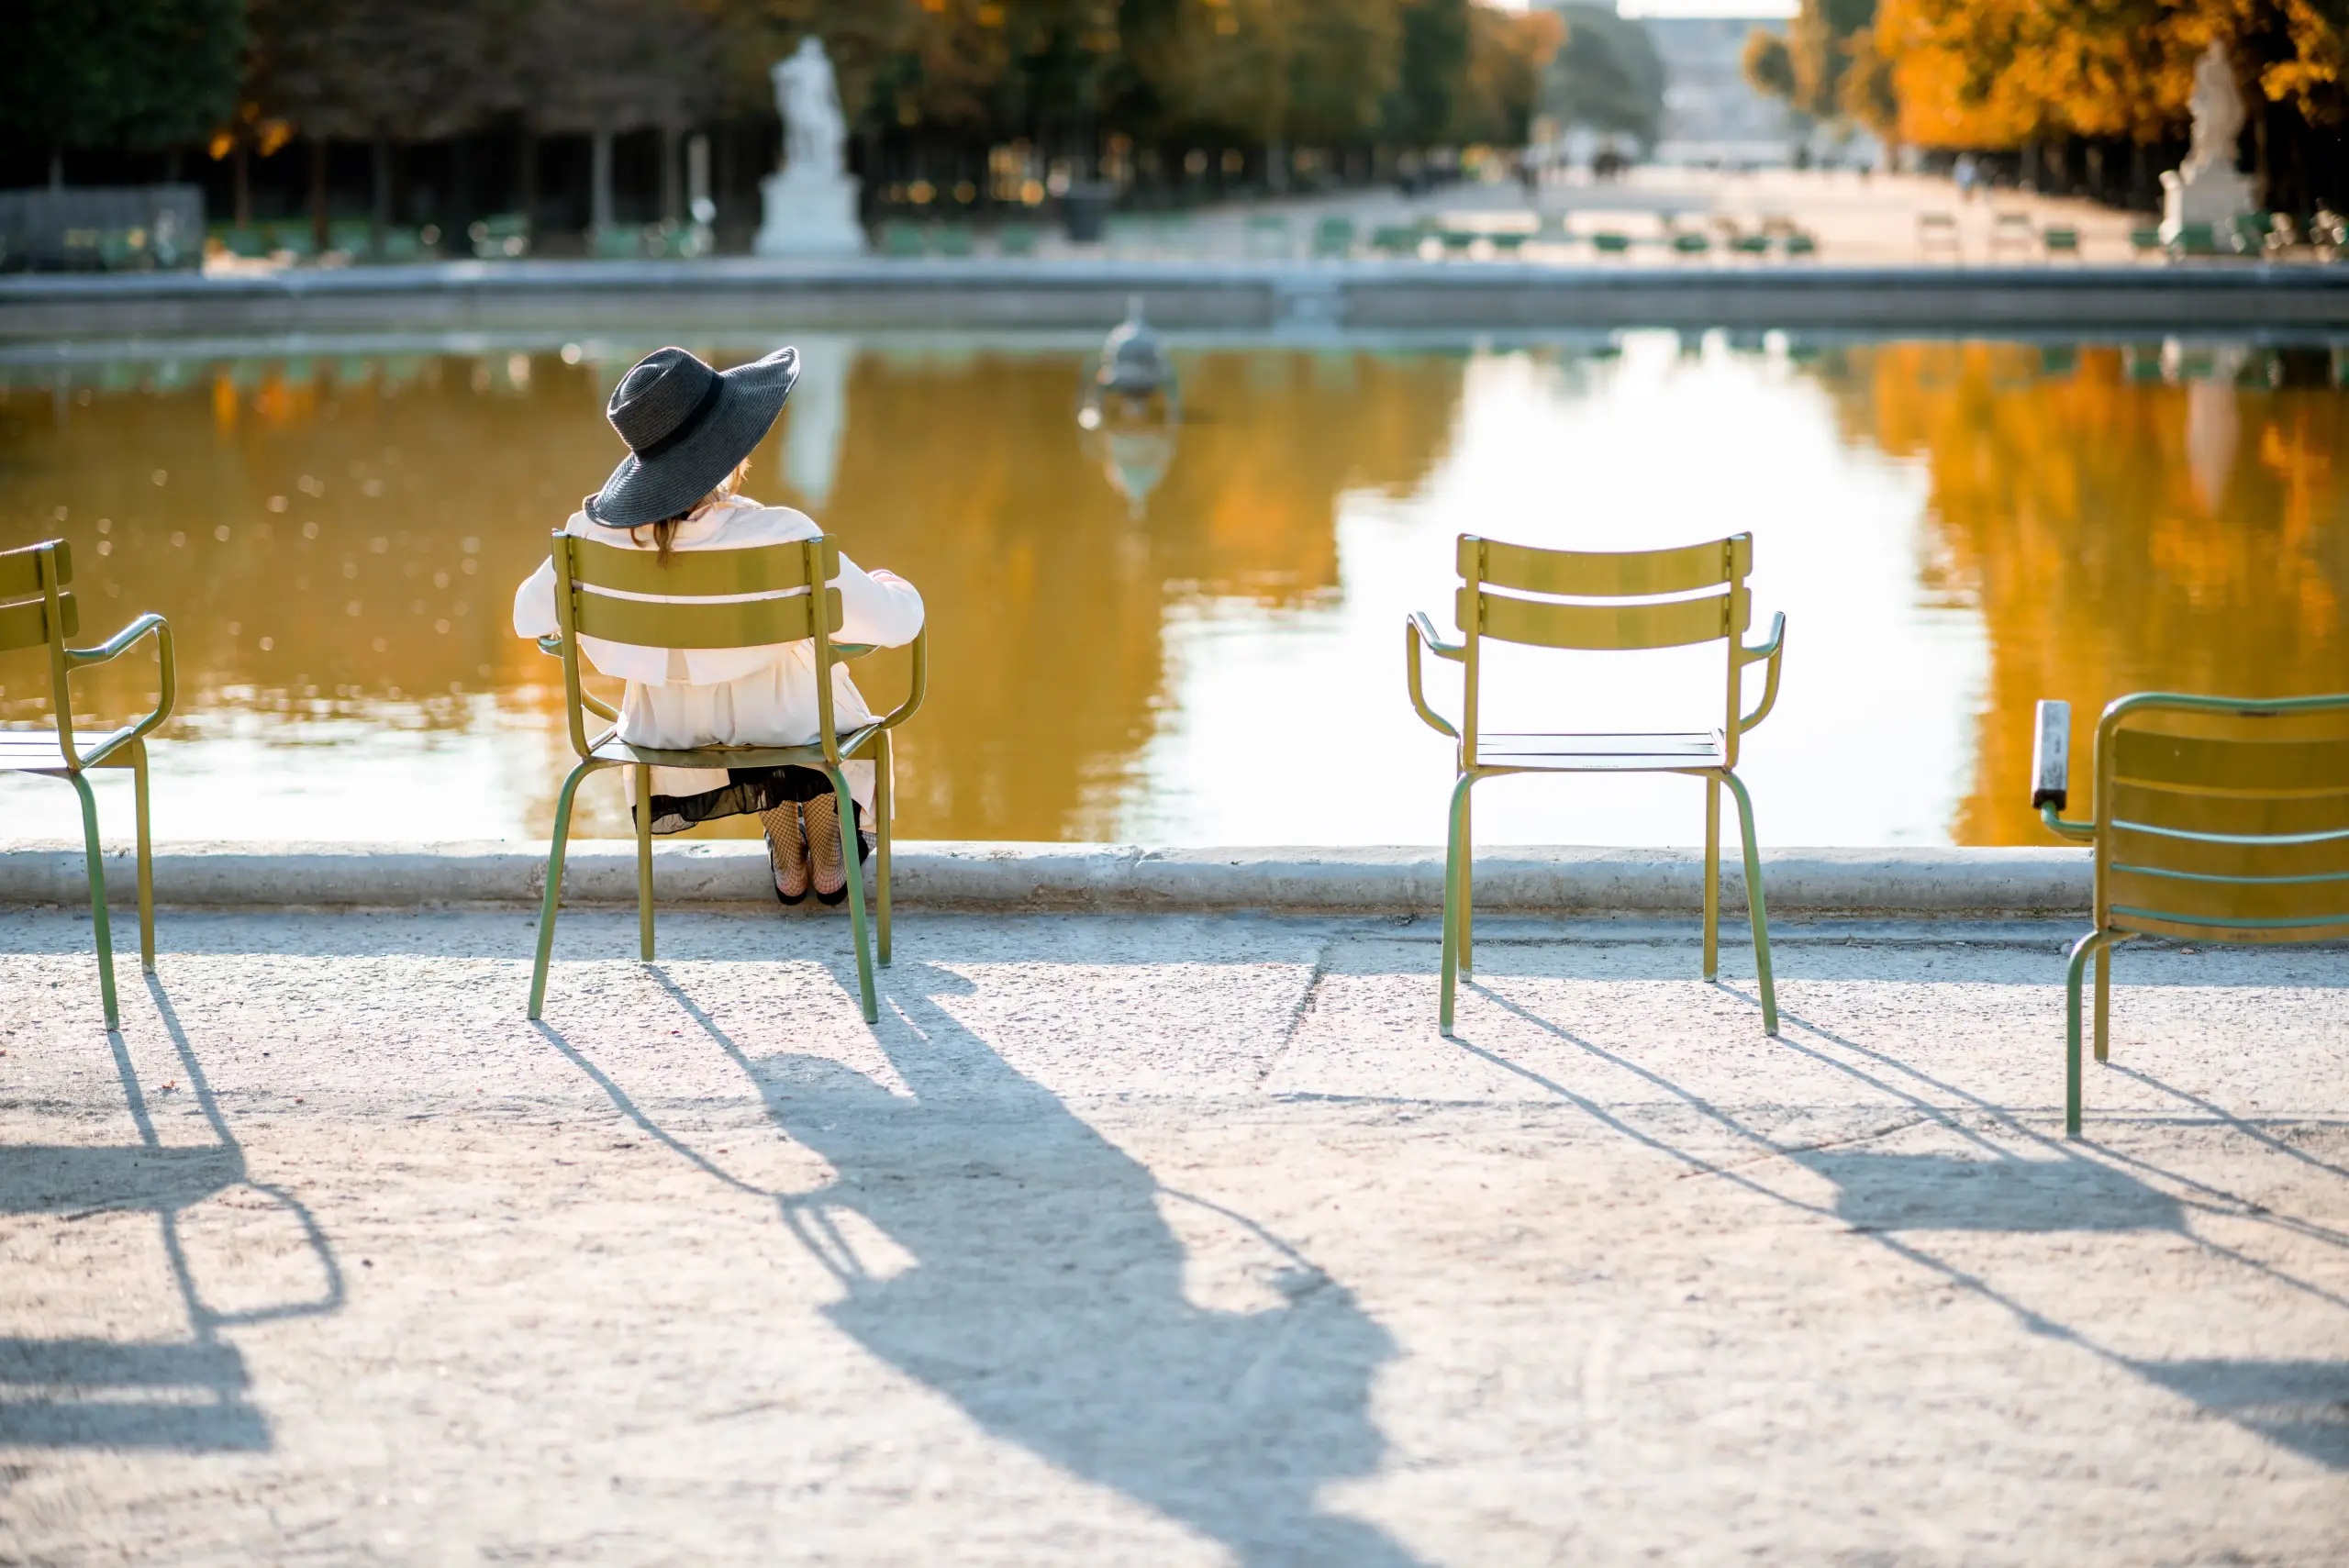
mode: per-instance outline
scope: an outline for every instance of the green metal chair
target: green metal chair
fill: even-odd
[[[957,221],[948,221],[936,224],[933,232],[938,255],[950,259],[968,259],[975,253],[975,242],[974,234],[969,225]]]
[[[1707,784],[1703,972],[1709,981],[1718,974],[1720,789],[1726,784],[1739,808],[1747,896],[1765,1033],[1778,1029],[1762,879],[1750,797],[1735,772],[1741,735],[1765,719],[1777,697],[1785,618],[1777,614],[1767,643],[1747,648],[1741,639],[1750,622],[1751,535],[1740,534],[1721,540],[1659,550],[1609,553],[1531,549],[1463,534],[1458,540],[1455,617],[1465,637],[1460,645],[1442,642],[1423,612],[1406,620],[1407,669],[1410,701],[1424,722],[1459,743],[1448,837],[1440,1024],[1452,1033],[1457,977],[1472,973],[1472,787],[1483,779],[1523,773],[1671,773],[1703,778]],[[1628,734],[1479,733],[1481,650],[1485,639],[1586,651],[1643,650],[1726,641],[1726,711],[1723,728],[1706,732]],[[1430,707],[1422,694],[1421,647],[1464,667],[1463,720],[1457,728]],[[1756,708],[1742,713],[1742,672],[1747,664],[1766,660],[1765,688]]]
[[[560,632],[540,645],[563,661],[568,728],[580,762],[566,778],[558,798],[529,1010],[532,1020],[541,1016],[573,804],[579,784],[597,770],[623,766],[635,769],[640,956],[647,963],[655,957],[651,814],[651,768],[810,767],[829,774],[837,796],[863,1018],[878,1020],[862,873],[855,845],[855,814],[841,763],[868,758],[875,763],[876,919],[880,963],[890,962],[891,756],[888,732],[916,713],[927,694],[926,630],[913,643],[911,690],[898,708],[842,736],[834,726],[831,673],[834,662],[871,651],[870,648],[832,642],[842,618],[839,589],[824,585],[820,598],[807,590],[839,577],[839,547],[828,535],[785,545],[676,552],[665,568],[651,553],[555,532],[552,541]],[[820,735],[815,744],[793,747],[712,747],[678,751],[638,747],[616,739],[618,713],[584,690],[577,641],[582,635],[630,645],[676,649],[738,648],[813,640]],[[590,712],[614,727],[591,739],[584,719]],[[660,602],[620,595],[661,595],[685,602]]]
[[[1018,222],[1007,222],[998,227],[996,237],[996,252],[1001,257],[1032,257],[1037,252],[1038,232],[1034,225]]]
[[[1600,254],[1620,256],[1627,254],[1631,248],[1630,237],[1620,232],[1601,230],[1593,233],[1590,237],[1595,251]]]
[[[2069,703],[2045,700],[2038,704],[2032,803],[2052,832],[2095,846],[2092,929],[2071,949],[2066,983],[2066,1133],[2079,1136],[2082,1106],[2081,1019],[2084,968],[2095,958],[2094,1052],[2099,1062],[2109,1058],[2110,949],[2135,936],[2156,936],[2200,942],[2265,944],[2316,942],[2349,937],[2349,694],[2265,701],[2146,692],[2120,698],[2105,708],[2095,735],[2091,821],[2062,819],[2068,799]]]
[[[917,259],[926,255],[927,240],[921,226],[902,220],[891,220],[881,225],[881,250],[885,257],[895,259]]]
[[[1313,257],[1318,260],[1343,260],[1352,254],[1357,237],[1356,226],[1350,217],[1331,215],[1319,217],[1313,229],[1311,248]]]
[[[49,655],[53,732],[0,730],[0,769],[65,779],[78,793],[82,808],[87,873],[106,1025],[109,1032],[120,1027],[95,801],[84,773],[94,768],[128,768],[133,772],[137,840],[137,873],[142,969],[154,969],[153,911],[146,737],[168,717],[175,699],[175,670],[170,628],[161,616],[141,614],[105,643],[90,649],[69,649],[65,639],[79,633],[78,598],[66,589],[73,578],[70,547],[62,540],[52,540],[0,552],[0,653],[44,648]],[[83,746],[74,737],[69,676],[72,670],[112,661],[150,632],[156,636],[160,677],[160,695],[151,712]]]

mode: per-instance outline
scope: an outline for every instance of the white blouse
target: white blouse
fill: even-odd
[[[652,749],[684,749],[707,745],[797,746],[816,743],[819,730],[813,640],[737,649],[684,650],[652,648],[582,636],[579,649],[597,671],[628,681],[620,710],[618,739]],[[923,626],[924,606],[914,586],[891,573],[867,573],[842,553],[836,585],[842,599],[842,623],[835,641],[896,647],[911,641]],[[736,496],[680,525],[671,543],[678,550],[740,548],[805,540],[822,531],[803,513]],[[514,610],[515,633],[532,639],[560,631],[551,558],[518,588]],[[654,769],[654,794],[683,796],[725,786],[724,770]],[[843,664],[832,666],[835,725],[842,732],[874,717]],[[595,521],[583,511],[573,514],[563,531],[607,544],[653,550],[649,528],[639,539]],[[845,766],[853,795],[870,812],[873,806],[873,765],[853,761]],[[805,589],[745,597],[783,597]]]

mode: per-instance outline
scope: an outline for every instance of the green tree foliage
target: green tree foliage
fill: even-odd
[[[202,139],[232,113],[247,41],[244,0],[10,0],[0,11],[0,136],[40,150],[162,148]]]
[[[1563,122],[1635,138],[1651,144],[1661,130],[1666,72],[1644,27],[1606,6],[1576,1],[1555,9],[1564,28],[1564,39],[1549,64],[1542,97],[1543,110]]]
[[[1426,147],[1449,141],[1469,62],[1470,0],[1405,0],[1399,7],[1400,59],[1396,89],[1389,95],[1384,126],[1386,139],[1404,145]]]

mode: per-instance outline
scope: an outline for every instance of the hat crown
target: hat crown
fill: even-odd
[[[717,372],[685,350],[672,347],[656,350],[629,370],[614,392],[607,406],[607,419],[631,450],[640,452],[676,432],[701,406],[718,378]]]

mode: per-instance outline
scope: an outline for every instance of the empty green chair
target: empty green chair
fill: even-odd
[[[603,544],[560,531],[551,536],[560,632],[540,645],[563,661],[568,731],[579,760],[558,795],[529,1010],[533,1020],[541,1015],[572,811],[577,787],[592,773],[618,766],[635,769],[640,957],[655,958],[651,811],[652,767],[709,769],[805,766],[829,775],[839,807],[863,1018],[877,1021],[872,952],[855,835],[856,816],[841,763],[867,758],[875,763],[876,917],[880,962],[890,962],[891,730],[914,714],[925,699],[927,674],[927,631],[913,642],[910,695],[895,711],[841,736],[834,725],[831,672],[834,663],[871,651],[831,641],[841,621],[838,544],[829,537],[753,548],[680,551],[663,567],[646,551]],[[584,690],[577,649],[581,635],[637,646],[674,649],[749,648],[812,640],[819,720],[819,740],[810,745],[665,750],[634,746],[617,739],[618,713]],[[591,738],[584,718],[590,713],[613,726]],[[677,602],[618,596],[657,595]]]
[[[0,654],[42,649],[48,657],[53,728],[47,731],[0,729],[0,769],[65,779],[80,796],[88,882],[105,1020],[109,1032],[120,1027],[95,801],[84,773],[95,768],[128,768],[133,773],[136,824],[136,857],[142,969],[153,971],[154,955],[148,770],[144,738],[168,718],[175,699],[175,671],[170,628],[160,615],[141,614],[105,643],[90,649],[68,648],[66,639],[79,634],[78,596],[68,589],[73,576],[70,547],[58,539],[0,552]],[[151,632],[156,639],[160,683],[159,697],[151,712],[84,745],[74,735],[70,675],[74,670],[112,661]]]
[[[1457,977],[1472,972],[1472,787],[1486,778],[1529,773],[1674,773],[1706,781],[1703,972],[1709,981],[1717,975],[1720,789],[1726,784],[1739,807],[1748,905],[1765,1034],[1778,1030],[1759,856],[1749,795],[1735,772],[1741,735],[1762,722],[1776,703],[1784,639],[1784,615],[1776,616],[1767,643],[1747,648],[1742,638],[1750,622],[1751,535],[1740,534],[1721,540],[1660,550],[1607,553],[1534,549],[1462,534],[1457,541],[1455,613],[1464,641],[1444,644],[1424,613],[1406,619],[1407,673],[1410,702],[1424,722],[1459,743],[1448,832],[1440,1026],[1452,1033]],[[1482,648],[1486,639],[1547,648],[1594,651],[1644,650],[1725,642],[1728,677],[1724,725],[1711,731],[1638,734],[1484,733],[1479,726]],[[1421,682],[1421,649],[1464,666],[1463,718],[1456,728],[1427,705]],[[1742,713],[1742,670],[1766,660],[1765,692],[1752,713]]]
[[[2172,256],[2214,257],[2221,252],[2216,228],[2210,223],[2189,223],[2181,225],[2168,241],[2167,249]]]
[[[2080,238],[2077,228],[2067,227],[2048,227],[2040,230],[2040,238],[2045,255],[2051,259],[2062,254],[2077,260],[2080,254]]]
[[[1345,259],[1351,255],[1356,239],[1356,226],[1351,218],[1340,216],[1326,216],[1318,220],[1313,231],[1312,252],[1316,259],[1331,260]]]
[[[526,255],[530,248],[530,225],[526,216],[518,212],[490,215],[475,220],[468,227],[467,237],[474,255],[481,260],[511,260]]]
[[[640,260],[644,254],[644,238],[640,228],[629,225],[611,225],[592,231],[590,237],[590,255],[598,260]]]
[[[1421,230],[1415,226],[1389,225],[1378,227],[1374,230],[1371,240],[1372,248],[1383,255],[1400,257],[1416,256],[1422,239]]]
[[[1765,256],[1770,249],[1770,237],[1765,233],[1755,232],[1734,236],[1730,242],[1732,249],[1741,255]]]
[[[1684,256],[1705,256],[1709,252],[1710,243],[1709,236],[1698,231],[1675,232],[1670,239],[1670,248],[1675,254]]]
[[[2096,961],[2093,1039],[2096,1060],[2108,1061],[2110,948],[2139,935],[2210,943],[2302,943],[2349,939],[2349,694],[2267,701],[2146,692],[2120,698],[2106,707],[2097,728],[2092,762],[2092,819],[2070,822],[2059,816],[2068,804],[2069,703],[2044,700],[2038,705],[2032,804],[2052,832],[2094,846],[2092,928],[2072,948],[2066,976],[2066,1133],[2079,1136],[2082,1112],[2082,989],[2086,963]]]
[[[974,238],[968,225],[958,222],[941,222],[934,228],[933,236],[937,251],[941,256],[952,259],[966,259],[974,255],[975,248]]]
[[[1595,250],[1601,254],[1620,256],[1628,253],[1631,244],[1630,237],[1619,232],[1603,230],[1592,233],[1591,239]]]
[[[1001,225],[996,231],[996,245],[998,256],[1019,258],[1031,257],[1037,252],[1038,230],[1034,225],[1013,222]]]
[[[918,259],[926,253],[927,242],[921,226],[900,220],[894,220],[881,225],[882,253],[886,257],[894,259]]]
[[[1816,237],[1808,231],[1796,230],[1787,234],[1783,242],[1783,252],[1788,259],[1817,256],[1819,250],[1819,243]]]

